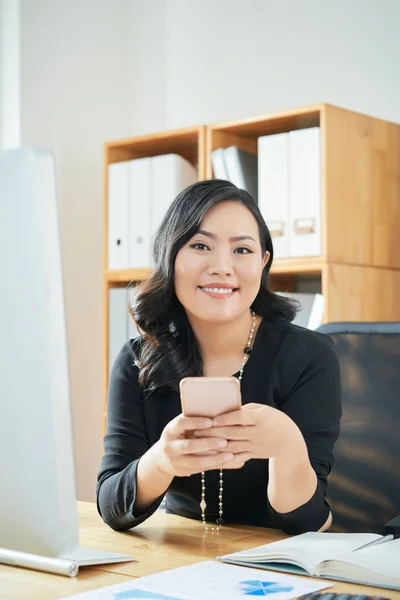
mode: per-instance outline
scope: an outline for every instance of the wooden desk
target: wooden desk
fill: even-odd
[[[126,532],[115,532],[103,523],[97,513],[95,504],[79,502],[80,526],[80,542],[82,546],[132,554],[136,557],[137,562],[121,563],[90,568],[81,568],[77,578],[70,578],[0,565],[0,600],[54,600],[66,596],[166,570],[204,560],[213,559],[217,556],[249,547],[263,544],[281,539],[286,536],[277,531],[245,526],[225,526],[219,534],[205,533],[201,523],[158,511],[144,523],[136,528]],[[340,582],[333,582],[333,587],[329,591],[371,595],[379,595],[395,600],[400,600],[400,592]]]

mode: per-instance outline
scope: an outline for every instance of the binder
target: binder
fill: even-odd
[[[129,161],[129,194],[128,207],[129,221],[128,244],[128,268],[148,267],[150,265],[151,245],[151,163],[152,159],[149,157]]]
[[[247,191],[257,204],[257,173],[258,163],[257,156],[249,152],[243,150],[235,146],[231,146],[224,149],[224,161],[228,177],[226,178],[238,187]]]
[[[211,153],[211,160],[214,174],[214,178],[218,179],[227,180],[229,179],[228,174],[225,163],[224,156],[224,148],[218,148]]]
[[[128,268],[129,259],[128,255],[128,202],[129,178],[129,162],[126,161],[110,164],[108,170],[108,269],[124,269]]]
[[[289,241],[289,256],[294,257],[317,256],[321,254],[321,162],[320,153],[320,127],[289,131],[289,212],[290,218]]]
[[[108,351],[109,373],[110,373],[113,365],[122,347],[126,342],[128,338],[127,323],[128,309],[127,296],[127,292],[126,288],[111,288],[109,291],[109,312]]]
[[[127,340],[134,339],[139,336],[143,334],[139,331],[136,325],[128,310],[127,317]],[[129,309],[129,307],[134,291],[132,288],[128,288],[127,291],[127,309]]]
[[[167,154],[153,157],[151,169],[152,195],[151,220],[151,232],[153,237],[160,225],[169,207],[178,194],[190,185],[197,181],[197,171],[188,161],[179,155],[175,154]]]
[[[122,288],[111,288],[109,291],[109,314],[108,337],[108,351],[109,373],[110,373],[113,365],[121,349],[126,342],[141,335],[128,311],[129,303],[132,293],[132,289]]]
[[[293,320],[293,324],[298,325],[313,330],[317,329],[318,327],[322,325],[324,316],[324,298],[322,294],[318,293],[313,294],[309,293],[289,292],[278,292],[279,294],[298,301],[301,306],[301,308]]]
[[[288,132],[263,136],[258,138],[258,205],[271,234],[275,258],[287,258],[289,254],[289,189],[288,184],[289,136]]]

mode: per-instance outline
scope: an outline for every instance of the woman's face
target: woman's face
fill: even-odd
[[[174,275],[175,290],[177,297],[189,315],[208,322],[229,321],[241,316],[251,306],[259,291],[262,271],[269,258],[269,253],[262,254],[257,221],[251,212],[243,205],[236,201],[224,201],[217,204],[206,213],[199,230],[187,244],[181,248],[176,257]]]

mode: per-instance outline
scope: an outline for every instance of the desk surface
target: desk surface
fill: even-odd
[[[158,511],[149,519],[138,527],[126,532],[115,532],[103,523],[97,513],[95,504],[79,502],[80,530],[80,544],[84,546],[109,551],[128,553],[136,556],[136,562],[81,568],[78,577],[71,578],[0,565],[0,600],[55,600],[70,595],[125,581],[176,567],[190,564],[249,547],[276,541],[285,537],[281,532],[255,527],[226,525],[218,534],[205,532],[201,523]],[[333,581],[333,587],[328,591],[353,593],[375,596],[379,595],[395,600],[400,600],[400,592]]]

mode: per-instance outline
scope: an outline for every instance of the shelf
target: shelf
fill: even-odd
[[[125,283],[127,284],[133,281],[135,282],[144,281],[148,277],[152,270],[144,267],[145,268],[141,268],[122,270],[109,270],[105,272],[105,281],[110,284],[114,283],[119,284]]]
[[[325,262],[321,257],[309,257],[305,258],[298,258],[276,259],[274,261],[271,270],[271,275],[321,275],[322,269]]]
[[[178,154],[185,158],[192,164],[198,168],[199,180],[204,178],[204,156],[205,134],[205,126],[195,126],[197,127],[184,128],[176,130],[165,131],[154,134],[150,134],[112,141],[105,144],[105,161],[106,165],[117,162],[172,153]]]
[[[271,271],[271,275],[320,275],[324,261],[318,257],[312,257],[310,258],[282,259],[276,259],[273,264]],[[131,282],[137,282],[145,280],[151,272],[151,268],[135,268],[137,269],[117,270],[109,270],[105,272],[105,281],[109,284],[127,284]]]
[[[291,130],[320,126],[320,117],[324,104],[320,105],[314,105],[298,109],[285,111],[243,119],[236,121],[212,124],[209,128],[209,132],[212,134],[217,131],[226,133],[235,134],[239,136],[256,138],[260,136],[276,133],[287,132]]]

